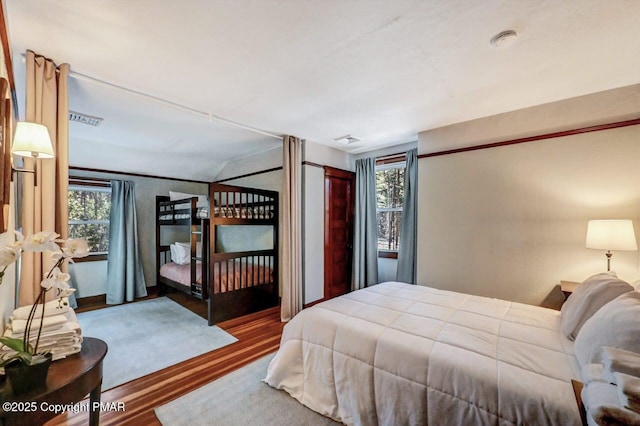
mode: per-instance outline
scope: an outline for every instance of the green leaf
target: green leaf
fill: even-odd
[[[23,363],[27,365],[33,365],[33,358],[31,354],[26,352],[22,352],[18,353],[18,358],[20,358]]]
[[[3,367],[11,362],[15,359],[17,359],[19,358],[18,354],[15,354],[15,353],[11,355],[3,355],[2,358],[3,358],[1,362],[0,360],[0,367]]]
[[[0,367],[3,367],[15,360],[19,360],[22,364],[30,366],[45,362],[49,359],[48,353],[33,355],[27,352],[18,352],[20,353],[5,354],[0,357]]]
[[[3,336],[4,337],[0,337],[0,343],[1,343],[17,352],[27,352],[28,348],[25,350],[22,339],[15,338]]]

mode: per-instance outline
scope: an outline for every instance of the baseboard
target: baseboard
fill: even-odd
[[[315,305],[325,301],[329,299],[325,298],[321,298],[321,299],[305,304],[303,304],[303,308],[308,308]]]
[[[106,305],[106,294],[97,295],[81,298],[77,298],[76,301],[78,306],[76,310],[77,313],[84,312],[104,308],[113,305]],[[147,297],[142,298],[136,300],[144,300],[158,297],[158,286],[154,286],[152,287],[147,287]]]

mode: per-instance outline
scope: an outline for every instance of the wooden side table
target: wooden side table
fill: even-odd
[[[81,352],[52,363],[48,372],[46,388],[18,396],[14,395],[6,380],[0,384],[0,422],[6,426],[15,425],[41,425],[61,413],[53,410],[56,405],[62,406],[78,403],[89,393],[90,397],[88,408],[90,415],[89,423],[93,426],[99,424],[99,408],[102,379],[102,363],[107,351],[107,346],[105,342],[96,338],[84,337]]]
[[[571,382],[579,412],[580,412],[581,419],[583,426],[587,426],[587,422],[585,408],[582,401],[581,394],[583,387],[584,386],[582,382],[575,380],[571,380]]]
[[[560,283],[561,289],[564,295],[566,301],[571,294],[572,294],[576,287],[580,284],[579,282],[567,281],[561,281]]]

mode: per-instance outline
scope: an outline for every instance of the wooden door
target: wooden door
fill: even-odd
[[[353,247],[353,231],[355,174],[351,172],[324,166],[325,174],[325,228],[324,269],[325,275],[324,298],[329,299],[349,292],[351,288]]]

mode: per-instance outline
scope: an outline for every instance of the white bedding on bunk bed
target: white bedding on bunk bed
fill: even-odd
[[[169,213],[161,214],[159,217],[160,220],[168,220],[189,219],[192,215],[188,212],[178,212],[176,213]],[[196,217],[199,219],[204,219],[209,218],[209,208],[198,208],[196,212]],[[176,205],[175,208],[178,209],[189,209],[191,205]]]
[[[522,424],[579,425],[581,421],[570,381],[579,377],[579,369],[573,351],[573,344],[560,331],[560,312],[528,305],[395,282],[388,282],[350,293],[303,310],[285,326],[279,351],[270,364],[265,381],[273,387],[285,390],[309,408],[346,424],[493,424],[497,425]]]
[[[266,210],[261,207],[245,208],[247,207],[214,207],[214,213],[215,217],[243,219],[272,219],[275,211],[268,209]],[[191,217],[191,214],[187,212],[177,212],[175,213],[166,213],[159,216],[159,220],[170,220],[187,219]],[[210,217],[208,208],[197,208],[196,215],[197,219],[206,219]],[[189,209],[190,205],[187,204],[183,205],[175,205],[176,210],[185,209]]]

